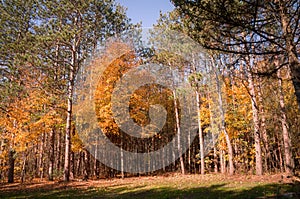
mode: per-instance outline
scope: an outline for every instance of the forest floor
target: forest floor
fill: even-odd
[[[4,183],[0,183],[0,198],[70,198],[74,199],[79,198],[142,198],[144,199],[149,198],[153,199],[157,198],[161,199],[168,198],[213,198],[240,198],[300,198],[300,181],[298,177],[286,178],[279,174],[258,176],[248,175],[237,175],[231,176],[219,174],[195,175],[182,175],[175,173],[161,176],[141,177],[130,177],[123,179],[112,179],[90,180],[86,181],[76,180],[69,182],[54,181],[52,182],[35,179],[30,182],[22,183],[17,182],[12,184]]]

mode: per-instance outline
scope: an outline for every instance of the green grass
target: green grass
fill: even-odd
[[[17,184],[13,187],[4,189],[6,185],[0,185],[0,198],[70,198],[74,199],[79,198],[134,198],[151,199],[156,198],[160,199],[177,198],[205,198],[210,199],[225,198],[236,198],[240,199],[264,197],[267,198],[286,198],[282,195],[289,192],[300,193],[300,184],[288,184],[272,182],[271,184],[269,179],[247,180],[245,176],[243,179],[218,175],[211,175],[203,176],[195,175],[169,177],[152,177],[132,178],[109,180],[105,180],[82,182],[61,183],[57,182],[50,184],[46,182],[42,183],[38,186],[31,187],[28,185],[21,185]],[[296,198],[299,196],[289,198]]]

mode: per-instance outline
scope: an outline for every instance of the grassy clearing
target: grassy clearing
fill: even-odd
[[[78,181],[73,181],[68,183],[62,182],[35,182],[23,184],[18,183],[10,184],[0,184],[0,198],[70,198],[74,199],[79,198],[135,198],[151,199],[156,198],[162,199],[167,198],[227,198],[290,198],[298,198],[300,195],[289,195],[286,193],[300,193],[300,186],[299,182],[292,182],[292,179],[282,180],[280,175],[265,175],[261,177],[241,175],[230,176],[209,174],[204,176],[198,175],[181,175],[176,174],[169,176],[138,177],[122,179],[102,180],[91,180],[86,182]]]

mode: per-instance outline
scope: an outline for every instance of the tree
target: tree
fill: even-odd
[[[224,1],[215,0],[211,1],[207,0],[192,1],[178,0],[172,0],[172,1],[181,14],[182,23],[190,30],[189,34],[198,41],[206,48],[219,51],[243,55],[247,54],[251,54],[259,56],[268,55],[275,59],[274,55],[284,57],[284,61],[274,68],[264,70],[259,72],[260,74],[269,75],[275,72],[284,65],[288,65],[292,75],[292,79],[298,103],[298,107],[300,110],[300,63],[298,53],[299,53],[300,31],[299,25],[300,15],[300,2],[296,0],[279,1],[277,0],[267,1],[253,0],[249,1],[243,0],[239,1],[223,0]],[[242,48],[245,44],[248,48]],[[247,49],[251,49],[249,52]]]
[[[24,92],[24,79],[22,79],[21,69],[24,65],[28,66],[30,62],[34,60],[34,51],[33,24],[33,13],[36,11],[37,5],[34,1],[1,1],[0,8],[1,13],[0,24],[0,61],[1,103],[0,107],[1,109],[1,114],[5,120],[14,120],[13,124],[13,128],[17,128],[17,123],[11,116],[11,104],[18,103]],[[9,142],[9,169],[8,182],[14,182],[14,167],[16,155],[15,153],[13,137],[16,132],[13,132],[9,137],[13,139],[5,140]],[[4,125],[4,132],[9,133]]]
[[[233,149],[230,138],[229,134],[226,128],[225,116],[225,112],[223,103],[222,90],[221,85],[222,87],[222,83],[220,79],[220,69],[215,65],[216,61],[211,55],[212,64],[215,64],[212,66],[212,70],[215,74],[216,88],[218,95],[219,110],[220,114],[221,124],[221,131],[224,133],[227,146],[228,150],[229,168],[229,174],[232,175],[233,175],[235,170],[233,161],[234,155]]]
[[[91,56],[96,49],[98,44],[106,38],[119,33],[130,28],[129,22],[124,12],[125,10],[120,6],[114,6],[114,1],[110,0],[102,1],[77,1],[77,2],[66,0],[49,1],[45,0],[41,15],[42,21],[45,22],[43,26],[51,31],[46,32],[48,39],[47,43],[48,47],[52,46],[55,48],[58,44],[61,49],[65,49],[65,58],[60,59],[63,64],[60,64],[65,67],[67,72],[66,77],[67,112],[65,138],[64,179],[65,181],[69,181],[70,175],[70,153],[71,141],[72,119],[73,99],[75,78],[80,68],[86,59]],[[49,20],[50,17],[53,20]]]
[[[113,42],[106,51],[103,56],[90,65],[97,70],[104,70],[98,83],[95,93],[95,106],[98,123],[102,130],[103,134],[111,140],[115,145],[119,146],[120,151],[115,151],[116,155],[114,160],[119,160],[121,174],[124,178],[124,166],[126,160],[123,155],[123,150],[135,152],[146,153],[157,150],[164,145],[166,140],[169,141],[173,137],[174,128],[176,128],[175,117],[173,113],[175,105],[173,103],[172,92],[160,85],[152,84],[147,84],[138,88],[130,95],[125,92],[119,98],[126,100],[130,98],[129,103],[129,109],[124,110],[118,109],[114,109],[114,107],[120,105],[112,99],[112,93],[118,91],[116,87],[118,82],[129,70],[139,66],[140,60],[135,52],[128,47],[124,42]],[[151,113],[151,106],[159,104],[164,106],[168,113],[165,126],[161,129],[158,123],[155,119],[160,118],[157,114],[161,114],[158,111],[154,116],[157,118],[153,118],[153,113]],[[157,160],[150,159],[141,161],[147,161],[147,164],[138,165],[137,161],[137,168],[150,170]],[[132,125],[126,125],[125,129],[118,126],[123,122],[128,122],[125,111],[129,110],[130,119],[136,124]],[[137,81],[143,81],[140,74],[132,78]],[[132,131],[136,132],[142,137],[129,136]],[[157,129],[160,131],[154,133],[149,137],[148,133],[152,133],[152,129]],[[112,157],[104,157],[106,162],[110,161]],[[132,86],[127,86],[126,89],[131,90]],[[122,117],[117,119],[113,117],[117,115]],[[114,60],[110,60],[112,57],[118,57]],[[81,106],[82,111],[86,110]],[[91,106],[88,102],[86,106]]]
[[[284,145],[285,163],[285,171],[290,175],[294,175],[294,168],[295,168],[293,159],[292,150],[292,146],[291,139],[289,133],[289,126],[287,122],[287,115],[285,105],[285,101],[284,97],[283,88],[282,77],[280,73],[282,71],[280,70],[277,71],[278,83],[278,91],[281,117],[282,129],[283,141]],[[275,62],[275,64],[278,64],[278,62]]]
[[[241,71],[227,71],[223,69],[223,74],[224,82],[225,86],[223,86],[224,103],[226,105],[224,109],[226,110],[225,121],[227,132],[231,139],[232,145],[232,149],[234,146],[235,153],[233,157],[234,164],[236,168],[236,172],[244,172],[249,170],[254,166],[255,152],[251,154],[253,150],[253,137],[251,136],[253,131],[253,117],[251,114],[252,105],[251,107],[251,98],[248,94],[248,83],[244,78],[238,77],[240,72]],[[231,73],[231,76],[225,75],[227,73]],[[220,144],[222,148],[222,141]]]
[[[259,119],[259,111],[257,99],[257,94],[255,90],[255,84],[254,80],[253,75],[250,70],[250,61],[248,60],[247,59],[246,63],[248,72],[248,81],[249,93],[251,100],[252,110],[253,118],[254,138],[255,142],[255,146],[256,170],[256,175],[261,175],[263,174],[262,161],[261,142],[260,126]]]

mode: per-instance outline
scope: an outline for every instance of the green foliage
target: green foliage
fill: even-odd
[[[3,0],[0,4],[0,99],[0,136],[6,143],[5,147],[0,149],[1,157],[5,158],[6,151],[12,148],[19,152],[24,152],[25,157],[17,156],[15,168],[22,169],[22,159],[26,160],[28,155],[33,153],[33,148],[38,148],[38,142],[41,138],[41,133],[48,133],[54,130],[61,131],[65,121],[66,113],[66,102],[68,82],[74,84],[76,74],[88,58],[92,56],[101,42],[111,36],[134,28],[125,14],[125,8],[117,4],[112,0],[91,0],[87,1],[57,0],[52,1],[46,0],[30,1],[17,0],[9,1]],[[74,137],[74,150],[78,151],[82,144],[78,138]],[[0,164],[8,165],[0,159]],[[45,150],[41,152],[47,154],[49,150]]]

